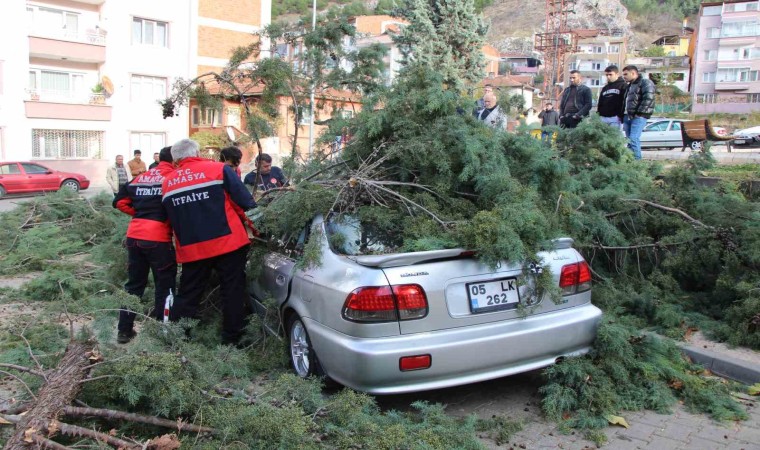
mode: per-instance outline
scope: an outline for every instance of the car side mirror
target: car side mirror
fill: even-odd
[[[47,170],[46,169],[45,174],[52,174],[55,173],[51,170]]]

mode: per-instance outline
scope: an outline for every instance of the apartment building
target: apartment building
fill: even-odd
[[[191,78],[206,68],[223,66],[229,56],[222,48],[230,49],[232,43],[252,39],[251,33],[270,22],[271,0],[174,0],[170,2],[143,0],[31,0],[6,2],[0,20],[0,36],[5,44],[0,49],[0,160],[37,160],[59,170],[75,171],[87,175],[95,185],[104,184],[105,170],[118,153],[131,158],[133,149],[141,149],[145,160],[165,145],[187,136],[190,116],[186,108],[179,109],[177,116],[164,119],[158,101],[168,95],[175,80]]]
[[[651,79],[656,86],[667,85],[675,86],[683,92],[688,92],[689,88],[691,68],[689,56],[666,56],[662,57],[633,57],[626,60],[625,65],[633,65],[637,67],[642,77]]]
[[[737,1],[705,2],[700,5],[696,42],[693,57],[692,93],[693,97],[692,112],[701,114],[714,113],[747,113],[760,110],[760,9],[757,1]]]
[[[578,40],[578,52],[568,55],[565,66],[567,70],[564,76],[564,85],[568,87],[570,70],[579,70],[583,78],[583,83],[591,88],[595,102],[603,85],[606,84],[604,73],[605,68],[613,64],[622,69],[624,65],[626,54],[627,39],[621,31],[617,30],[608,31],[596,30],[577,30]]]

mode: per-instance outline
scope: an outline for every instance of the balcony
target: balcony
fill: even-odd
[[[28,99],[25,103],[26,118],[58,119],[96,121],[111,121],[112,107],[107,105],[103,94],[79,92],[41,91],[30,91]]]
[[[30,31],[29,38],[29,52],[31,57],[38,57],[48,59],[65,60],[88,63],[101,63],[105,62],[106,53],[105,48],[105,33],[99,30],[91,30],[84,33],[68,33],[64,30],[49,30],[45,32]]]
[[[736,82],[738,81],[719,81],[715,83],[715,91],[737,91],[746,90],[750,88],[750,82],[744,81]]]

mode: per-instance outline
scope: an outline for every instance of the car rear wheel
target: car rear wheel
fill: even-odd
[[[7,192],[3,186],[0,186],[0,198],[4,197],[7,193]]]
[[[304,378],[312,376],[323,376],[324,374],[310,341],[308,332],[300,316],[294,313],[288,320],[288,346],[290,357],[290,363],[293,370],[299,377]]]
[[[80,184],[76,180],[70,179],[66,179],[61,185],[61,189],[66,188],[76,193],[79,192],[80,188]]]
[[[690,144],[691,149],[696,151],[701,150],[703,146],[703,142],[701,141],[695,141]]]

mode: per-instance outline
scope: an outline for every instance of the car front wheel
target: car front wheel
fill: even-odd
[[[324,375],[321,367],[310,341],[308,332],[301,318],[297,314],[293,314],[288,321],[288,346],[290,357],[290,363],[293,370],[298,376],[304,378],[312,376],[320,376]]]
[[[693,141],[690,146],[692,150],[693,150],[697,151],[702,149],[703,145],[703,142],[701,141]]]
[[[66,179],[61,185],[61,189],[65,188],[69,189],[74,192],[79,192],[80,188],[80,184],[75,180],[71,179]]]

